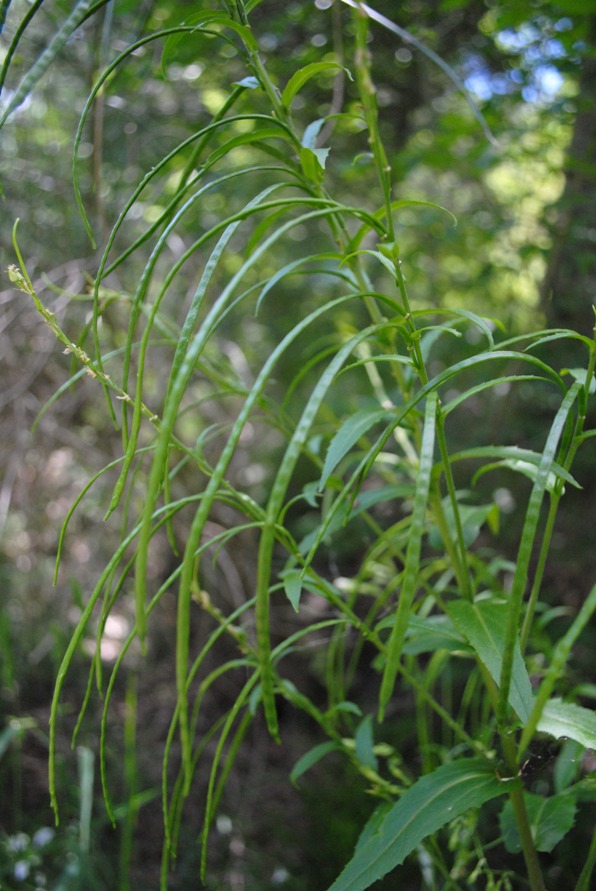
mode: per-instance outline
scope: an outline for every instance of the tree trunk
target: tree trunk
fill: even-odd
[[[586,54],[580,79],[575,122],[567,159],[565,188],[558,205],[558,216],[555,224],[553,245],[547,270],[542,287],[542,302],[550,327],[573,327],[583,334],[591,336],[594,325],[592,306],[596,301],[596,55]],[[596,36],[596,17],[592,17],[589,24],[590,46]]]

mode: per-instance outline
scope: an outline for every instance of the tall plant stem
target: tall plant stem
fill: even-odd
[[[522,846],[522,850],[532,891],[546,891],[538,857],[533,837],[525,803],[522,784],[520,783],[514,785],[509,794]],[[501,732],[501,743],[507,766],[513,777],[519,772],[516,759],[516,749],[513,737],[509,732]]]
[[[587,858],[574,891],[589,891],[590,885],[590,879],[595,866],[596,866],[596,828],[595,828]]]
[[[560,499],[560,495],[552,495],[543,536],[536,570],[524,618],[520,639],[520,646],[522,655],[526,648],[539,595],[543,576],[549,554]]]

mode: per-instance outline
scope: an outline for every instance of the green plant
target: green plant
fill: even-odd
[[[409,858],[416,858],[429,887],[509,887],[523,875],[515,860],[490,866],[495,846],[522,853],[532,891],[545,888],[539,852],[549,852],[571,830],[577,809],[594,799],[593,783],[574,768],[584,749],[596,745],[594,712],[577,703],[564,674],[573,648],[596,609],[596,586],[563,632],[544,637],[550,615],[541,593],[560,500],[578,484],[571,472],[577,449],[595,434],[584,423],[594,385],[595,341],[570,330],[551,330],[495,339],[497,324],[468,310],[418,306],[408,293],[400,251],[400,215],[405,208],[450,217],[440,206],[397,198],[380,128],[368,43],[371,19],[410,37],[363,4],[354,3],[342,52],[302,67],[280,88],[263,58],[250,20],[265,3],[236,0],[198,13],[131,43],[99,76],[89,96],[75,140],[75,192],[92,239],[79,181],[78,149],[93,106],[142,49],[160,45],[164,70],[178,59],[205,59],[216,45],[230,46],[243,69],[211,120],[170,151],[143,176],[118,215],[101,254],[91,292],[92,320],[76,337],[69,335],[33,285],[14,234],[18,264],[9,273],[82,369],[104,390],[110,415],[122,432],[122,457],[106,466],[89,485],[117,474],[106,517],[119,517],[123,538],[86,603],[58,674],[51,718],[50,784],[56,814],[55,743],[62,689],[74,655],[95,622],[97,645],[76,738],[94,683],[105,698],[100,747],[105,800],[113,821],[106,765],[108,713],[118,675],[138,640],[145,648],[153,619],[173,589],[177,597],[176,699],[163,760],[164,840],[162,886],[167,887],[187,796],[209,762],[202,834],[202,875],[206,877],[209,834],[228,778],[251,722],[263,715],[272,738],[284,742],[277,708],[282,699],[312,722],[321,741],[294,765],[294,783],[330,752],[340,753],[361,776],[364,790],[380,800],[333,891],[365,889]],[[470,403],[488,404],[492,392],[523,386],[550,392],[557,405],[539,451],[510,443],[508,435],[489,443],[460,433]],[[530,477],[516,554],[509,560],[497,548],[501,508],[481,488],[491,472]],[[231,606],[209,582],[208,567],[247,539],[256,552],[251,597]],[[289,680],[284,667],[311,639],[324,649],[325,703]],[[552,782],[539,796],[524,789],[524,771],[542,735],[569,740],[558,752]],[[100,649],[107,621],[134,589],[135,622],[106,680]],[[332,76],[353,82],[354,97],[347,109],[309,116],[308,89]],[[8,106],[16,107],[78,24],[103,3],[82,3],[74,11]],[[233,673],[243,679],[231,708],[204,732],[202,704],[214,685]],[[577,367],[558,372],[548,350],[564,339],[577,347]],[[356,676],[376,671],[379,680],[376,706],[352,693]],[[137,231],[128,218],[150,192],[159,213]],[[160,583],[150,569],[152,555],[168,548],[175,566]],[[225,637],[233,642],[237,655],[205,673],[204,666]],[[192,613],[203,614],[213,630],[195,652],[191,630]],[[588,888],[596,853],[596,838],[574,879],[578,891]],[[408,737],[399,741],[395,715],[409,702],[415,716]],[[275,619],[287,598],[297,617],[291,633],[280,634]],[[502,799],[499,836],[483,815]],[[224,344],[238,339],[243,361],[222,356]],[[277,449],[277,460],[261,461],[259,439]],[[296,313],[282,304],[287,293],[302,297]],[[180,770],[172,783],[171,764],[180,743]],[[334,144],[351,165],[334,167]],[[105,345],[113,328],[118,332],[125,312],[124,335]],[[399,746],[416,750],[418,760],[405,761]],[[175,233],[185,247],[168,254]],[[352,191],[368,194],[366,202],[351,200]]]

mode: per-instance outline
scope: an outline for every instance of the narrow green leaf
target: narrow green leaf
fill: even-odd
[[[322,182],[325,162],[329,149],[312,149],[302,147],[300,150],[300,161],[303,172],[307,179],[312,182],[318,183]]]
[[[66,19],[61,27],[51,40],[49,44],[29,70],[17,88],[0,119],[0,128],[13,111],[18,108],[31,92],[63,47],[69,38],[84,20],[90,15],[106,4],[109,0],[80,0]]]
[[[355,751],[356,757],[361,764],[373,770],[378,770],[378,761],[374,751],[374,738],[371,714],[367,714],[359,724],[356,730],[354,738],[355,742]]]
[[[321,261],[323,265],[328,263],[337,261],[340,257],[336,254],[329,252],[301,257],[286,264],[279,268],[275,272],[264,284],[257,302],[255,311],[255,315],[258,315],[265,298],[278,284],[282,279],[299,270],[301,275],[306,272],[300,268],[307,264],[316,261]],[[325,270],[326,274],[348,281],[350,281],[348,277],[339,272],[335,269],[330,268]]]
[[[303,579],[299,570],[293,570],[286,571],[283,575],[284,590],[295,612],[299,612],[299,607],[303,586]]]
[[[509,469],[522,474],[534,482],[536,480],[539,468],[536,464],[516,459],[505,459],[500,461],[498,466]],[[558,482],[556,474],[552,471],[547,475],[545,486],[546,491],[553,492]]]
[[[488,389],[494,388],[504,384],[515,383],[526,381],[546,380],[546,378],[536,375],[506,375],[504,376],[494,377],[489,380],[483,381],[459,394],[443,406],[443,411],[446,416],[468,399]]]
[[[78,761],[79,787],[79,846],[81,852],[88,853],[91,841],[91,824],[93,801],[94,753],[90,748],[81,746],[77,751]]]
[[[554,699],[549,701],[543,709],[541,718],[537,725],[537,729],[557,738],[567,738],[572,739],[587,748],[596,749],[596,711],[570,703],[566,703],[559,699]]]
[[[587,625],[596,610],[596,584],[591,590],[574,620],[565,634],[557,643],[549,666],[537,692],[530,717],[520,739],[518,757],[522,756],[530,742],[535,731],[543,711],[564,669],[572,649],[577,639]]]
[[[12,0],[1,0],[0,5],[0,35],[1,35],[5,24],[6,16]]]
[[[362,712],[361,708],[355,703],[350,701],[343,701],[333,706],[330,713],[341,712],[346,713],[353,714],[357,716],[361,716]]]
[[[295,97],[309,79],[324,71],[336,70],[334,71],[342,70],[351,77],[349,71],[338,63],[331,61],[324,61],[311,63],[300,69],[292,75],[282,93],[281,99],[284,106],[289,110]]]
[[[85,101],[85,105],[81,114],[75,136],[73,148],[72,175],[75,198],[84,226],[93,248],[96,248],[95,237],[84,205],[78,169],[79,152],[87,119],[94,105],[96,96],[118,67],[126,58],[147,43],[169,33],[178,33],[180,29],[168,29],[168,30],[149,35],[130,45],[105,67],[95,82]],[[126,204],[113,230],[100,265],[96,281],[97,289],[102,277],[103,268],[107,260],[107,253],[111,245],[115,232],[118,228],[123,217],[128,211],[134,202],[136,195]],[[97,326],[97,318],[93,321]],[[152,170],[148,176],[152,176]]]
[[[488,469],[493,469],[504,466],[525,473],[531,480],[536,480],[536,473],[528,469],[527,464],[537,469],[542,459],[542,455],[537,452],[515,446],[480,446],[455,453],[451,457],[452,462],[466,459],[487,458],[502,459],[508,463],[494,463],[480,469],[474,476],[474,481]],[[551,472],[577,489],[582,487],[569,472],[554,460],[551,466]]]
[[[311,394],[284,454],[271,490],[266,510],[266,516],[260,539],[257,566],[257,596],[255,613],[258,649],[263,695],[263,705],[269,730],[275,739],[278,734],[278,725],[274,697],[274,680],[271,659],[271,649],[269,625],[269,603],[273,553],[276,536],[276,527],[290,481],[304,444],[310,434],[312,425],[330,386],[346,360],[356,347],[383,326],[372,326],[361,331],[343,344],[320,377]]]
[[[465,545],[469,548],[478,537],[483,526],[487,523],[493,532],[498,526],[498,507],[495,503],[488,505],[474,505],[458,504],[460,521]],[[444,504],[445,520],[452,534],[452,540],[456,541],[457,531],[453,508],[449,499],[445,499]],[[442,549],[444,542],[439,528],[436,524],[429,532],[429,542],[434,548]]]
[[[523,527],[509,601],[510,605],[499,686],[500,692],[497,718],[500,725],[504,726],[506,722],[508,701],[516,650],[523,600],[527,582],[530,563],[544,496],[561,437],[569,415],[582,387],[577,381],[567,392],[556,414],[550,429],[529,500]]]
[[[375,407],[360,410],[346,420],[339,429],[331,441],[325,460],[319,484],[320,490],[324,489],[329,476],[333,473],[340,462],[347,454],[354,444],[375,424],[388,417],[389,413],[386,409]]]
[[[340,750],[339,745],[331,740],[320,744],[314,747],[302,756],[295,764],[290,773],[290,781],[295,786],[300,777],[329,753]]]
[[[576,802],[571,795],[558,795],[547,798],[537,795],[525,792],[524,798],[533,839],[537,850],[543,852],[550,852],[567,834],[573,826],[577,810]],[[499,817],[499,821],[505,847],[509,853],[518,853],[522,851],[522,844],[511,801],[507,801]]]
[[[583,756],[585,749],[581,744],[571,739],[565,740],[557,757],[553,773],[554,788],[556,793],[562,792],[570,787],[578,778],[582,763]]]
[[[484,601],[472,603],[462,600],[447,603],[446,610],[457,628],[463,633],[494,680],[499,685],[502,668],[502,662],[509,609],[509,604]],[[521,654],[518,637],[515,646],[512,680],[509,697],[509,702],[524,725],[529,717],[533,703],[531,685],[525,664]]]
[[[406,640],[403,649],[404,654],[410,654],[415,655],[426,652],[434,652],[441,649],[446,649],[450,651],[468,651],[468,644],[466,638],[455,627],[448,616],[440,615],[423,618],[414,615],[409,618]]]
[[[391,203],[391,209],[398,209],[406,207],[427,207],[435,210],[439,210],[447,214],[454,226],[457,226],[457,217],[447,208],[434,202],[411,199],[400,199]],[[468,317],[472,318],[472,314],[463,313]],[[462,311],[457,311],[457,313],[464,312]],[[479,317],[473,316],[477,319]]]
[[[448,823],[472,808],[479,807],[488,801],[508,792],[512,781],[498,779],[493,768],[483,759],[466,759],[446,764],[419,780],[382,816],[375,814],[372,819],[376,824],[372,832],[365,827],[363,833],[365,840],[357,846],[354,857],[328,891],[364,891],[401,863],[426,838]]]
[[[418,471],[403,577],[397,608],[396,620],[387,645],[387,656],[379,696],[379,719],[382,720],[384,712],[393,692],[404,642],[417,584],[422,539],[425,529],[425,522],[433,463],[438,396],[433,391],[427,397]]]
[[[9,46],[6,50],[2,66],[0,70],[0,94],[1,94],[10,65],[19,43],[26,29],[34,16],[39,10],[45,0],[34,0],[22,17],[17,26]],[[0,19],[2,25],[0,29],[0,34],[2,33],[5,20],[11,0],[2,0]]]

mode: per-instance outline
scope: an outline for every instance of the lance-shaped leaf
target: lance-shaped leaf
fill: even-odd
[[[456,627],[463,633],[494,680],[498,685],[500,680],[509,608],[508,604],[485,601],[473,603],[461,600],[449,603],[446,608],[449,615]],[[520,651],[519,640],[515,645],[512,679],[509,694],[509,702],[523,723],[527,721],[533,705],[531,683]]]
[[[333,741],[327,741],[314,747],[303,755],[295,764],[290,774],[290,780],[295,786],[299,778],[313,766],[328,754],[334,751],[341,751],[339,744]]]
[[[553,699],[547,703],[543,710],[537,729],[558,738],[569,738],[578,742],[587,748],[596,749],[596,711],[570,703],[566,703],[559,699]]]
[[[522,734],[519,745],[519,758],[524,753],[531,740],[534,733],[538,726],[544,710],[548,703],[557,682],[562,674],[575,642],[591,619],[596,609],[596,585],[594,585],[576,617],[565,634],[557,643],[551,661],[534,700],[531,714]]]
[[[0,119],[0,127],[4,124],[10,114],[24,102],[74,32],[88,16],[99,9],[104,4],[96,0],[81,0],[75,6],[69,16],[65,19],[63,24],[53,37],[47,47],[29,70],[12,96]]]
[[[331,61],[322,61],[309,64],[300,69],[291,77],[282,93],[282,102],[286,108],[290,108],[295,97],[300,90],[308,80],[322,72],[333,70],[336,72],[342,70],[351,78],[350,72],[338,63]]]
[[[508,602],[509,608],[500,679],[499,683],[500,691],[497,718],[500,725],[505,724],[516,655],[516,649],[518,645],[518,631],[524,594],[526,588],[531,557],[540,519],[541,507],[561,437],[575,402],[581,390],[581,385],[575,382],[566,394],[554,419],[545,445],[528,504],[518,552],[515,571]],[[526,615],[526,623],[531,617],[531,610]]]
[[[364,829],[353,858],[328,891],[363,891],[404,861],[407,856],[427,837],[463,813],[507,792],[514,781],[498,779],[493,768],[484,759],[474,758],[446,764],[419,780],[387,811],[375,812]]]
[[[388,417],[389,413],[386,409],[376,407],[362,409],[350,417],[339,429],[331,441],[325,460],[318,488],[323,489],[328,479],[340,462],[348,453],[354,444],[376,424]]]

